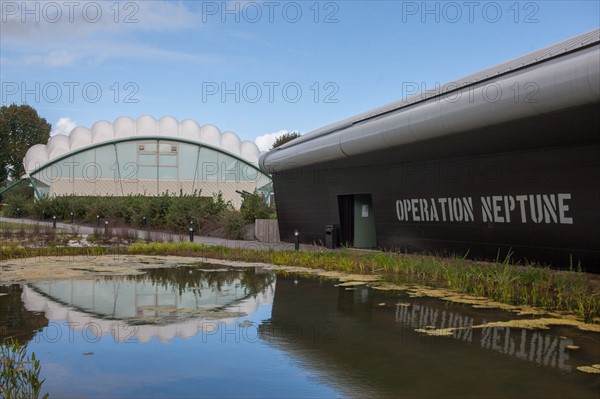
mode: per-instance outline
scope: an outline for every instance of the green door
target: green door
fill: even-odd
[[[374,215],[371,194],[356,194],[354,197],[354,247],[359,248],[374,248],[377,246]]]

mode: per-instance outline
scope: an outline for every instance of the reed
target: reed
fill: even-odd
[[[463,258],[449,258],[408,254],[371,252],[365,253],[343,249],[335,251],[278,251],[258,249],[250,247],[231,248],[222,246],[185,242],[136,242],[127,246],[108,247],[96,246],[81,248],[58,247],[50,248],[23,247],[12,244],[0,246],[0,260],[37,256],[88,255],[102,255],[110,253],[122,253],[146,255],[165,255],[186,256],[237,261],[260,262],[278,265],[295,266],[341,271],[350,273],[381,274],[387,281],[405,283],[417,283],[439,288],[447,288],[466,294],[488,298],[504,303],[515,305],[531,305],[550,311],[559,311],[575,315],[587,322],[600,323],[600,297],[599,282],[589,278],[577,266],[565,271],[552,270],[546,267],[514,265],[508,257],[501,261],[486,263],[467,260]]]
[[[600,315],[600,297],[597,283],[587,278],[581,270],[554,271],[544,267],[513,265],[509,257],[493,263],[474,262],[461,258],[447,258],[419,255],[409,255],[393,253],[362,253],[343,249],[336,251],[270,251],[240,248],[230,248],[192,243],[137,243],[129,246],[128,252],[132,254],[148,254],[195,256],[211,258],[265,262],[277,265],[298,266],[342,271],[350,273],[381,273],[388,281],[407,283],[418,283],[440,288],[448,288],[462,293],[489,298],[499,302],[515,305],[530,305],[540,307],[549,311],[561,311],[575,315],[587,322],[597,322]]]
[[[0,344],[0,397],[8,399],[19,399],[23,398],[34,399],[40,398],[45,399],[48,397],[48,392],[41,397],[41,389],[45,380],[40,380],[39,375],[41,371],[40,361],[36,358],[35,353],[31,352],[31,356],[27,356],[27,344],[22,344],[11,338]]]

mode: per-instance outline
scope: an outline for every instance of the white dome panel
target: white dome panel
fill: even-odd
[[[92,144],[91,135],[91,131],[84,127],[77,127],[72,130],[69,136],[70,150],[73,151]]]
[[[159,326],[157,329],[157,335],[160,341],[163,342],[167,342],[176,337],[177,333],[177,325],[175,324],[169,324],[171,325]]]
[[[202,125],[201,131],[200,142],[217,147],[221,147],[221,133],[219,129],[214,125],[210,124]]]
[[[201,141],[201,129],[199,124],[195,120],[187,119],[180,123],[180,133],[182,138],[199,142]]]
[[[241,150],[241,141],[239,137],[235,133],[231,132],[223,132],[221,139],[221,145],[223,149],[239,157]]]
[[[160,136],[179,137],[180,135],[180,126],[178,121],[174,118],[170,116],[164,116],[158,121],[159,133]]]
[[[45,164],[48,160],[47,146],[42,144],[37,144],[29,148],[23,161],[26,172],[29,173],[34,170]]]
[[[217,149],[221,149],[229,153],[239,156],[253,164],[257,164],[260,153],[258,148],[254,142],[248,141],[241,142],[240,138],[233,132],[222,133],[215,125],[209,124],[201,126],[194,120],[188,119],[179,122],[174,117],[165,116],[158,120],[148,115],[144,115],[135,120],[126,116],[119,117],[112,123],[105,120],[100,120],[93,124],[92,128],[77,127],[71,131],[69,135],[57,135],[52,137],[46,145],[38,144],[30,148],[23,160],[23,164],[28,173],[45,165],[49,161],[94,144],[103,143],[111,141],[133,138],[137,136],[152,137],[181,138],[187,140],[208,145]]]
[[[70,149],[69,138],[68,136],[60,134],[57,134],[49,139],[47,146],[47,150],[49,154],[58,148],[61,148],[67,151]]]
[[[137,133],[135,133],[139,136],[155,136],[159,134],[158,121],[154,117],[147,115],[143,115],[137,119],[136,123]]]
[[[60,157],[61,156],[70,152],[69,150],[61,147],[58,147],[49,153],[48,160],[53,160]]]
[[[114,139],[114,133],[113,124],[105,120],[102,120],[95,122],[91,129],[92,135],[92,142],[97,143],[107,141]]]
[[[240,156],[251,163],[256,164],[258,163],[259,155],[259,149],[255,143],[251,141],[243,141],[241,145],[241,149]]]
[[[65,307],[51,301],[47,301],[47,307],[45,311],[45,316],[50,320],[66,320],[68,312],[68,308]]]
[[[134,120],[125,116],[123,116],[116,119],[113,124],[114,134],[115,139],[131,137],[136,135],[136,124]]]
[[[139,325],[141,326],[137,326],[138,330],[135,336],[139,342],[144,343],[151,341],[154,336],[156,336],[157,332],[157,327],[152,325]]]
[[[182,323],[178,325],[178,336],[182,338],[187,339],[192,337],[198,333],[198,323],[197,321],[192,319]]]

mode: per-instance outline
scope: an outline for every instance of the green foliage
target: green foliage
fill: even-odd
[[[241,213],[237,211],[233,210],[227,210],[222,213],[221,219],[221,223],[225,230],[226,237],[230,239],[243,239],[243,232],[245,224],[245,220]]]
[[[221,193],[217,194],[212,197],[202,197],[198,191],[192,194],[174,194],[166,193],[160,196],[149,197],[141,195],[133,195],[122,197],[80,197],[71,195],[52,197],[42,197],[35,200],[24,196],[12,195],[6,199],[6,216],[16,216],[16,209],[21,208],[21,217],[28,217],[40,219],[56,216],[58,220],[69,220],[72,211],[75,220],[87,223],[94,223],[97,215],[104,219],[108,219],[113,225],[121,223],[133,227],[142,227],[145,216],[148,228],[185,232],[192,221],[197,230],[218,217],[224,211],[232,208],[231,204],[224,201]]]
[[[477,263],[461,258],[448,258],[390,253],[359,253],[347,250],[329,251],[273,251],[238,249],[215,246],[204,246],[197,244],[194,248],[181,244],[154,243],[150,244],[139,243],[129,247],[129,253],[138,254],[183,255],[267,263],[278,265],[306,267],[341,271],[351,273],[381,273],[387,281],[403,283],[418,283],[434,287],[447,288],[466,294],[493,299],[499,302],[515,305],[531,305],[550,311],[557,311],[575,315],[586,322],[597,322],[600,315],[600,296],[598,292],[598,282],[587,278],[581,271],[553,271],[549,269],[532,266],[525,267],[509,264],[509,259],[495,263]]]
[[[42,385],[45,380],[40,381],[39,376],[41,370],[40,361],[36,359],[35,353],[32,353],[30,359],[27,355],[27,344],[22,345],[12,338],[0,345],[0,362],[1,366],[0,377],[0,389],[1,397],[7,399],[35,399],[40,398],[44,399],[48,397],[48,393],[41,396],[41,389]]]
[[[272,214],[270,207],[265,203],[263,197],[256,192],[256,189],[254,193],[244,196],[240,211],[243,218],[247,223],[253,223],[257,219],[266,219],[271,218]]]
[[[277,138],[271,148],[271,150],[281,146],[286,143],[295,139],[301,136],[302,135],[298,132],[294,131],[292,132],[288,132]]]
[[[51,126],[45,119],[40,117],[35,109],[27,105],[13,105],[0,107],[0,184],[9,177],[13,178],[19,178],[24,172],[22,161],[28,149],[35,144],[45,144],[50,137]]]

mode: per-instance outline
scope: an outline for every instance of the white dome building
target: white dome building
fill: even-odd
[[[167,115],[158,120],[145,114],[136,120],[125,116],[117,118],[113,123],[103,120],[96,122],[91,128],[77,127],[67,135],[56,135],[50,138],[47,145],[34,145],[28,151],[23,161],[27,178],[31,181],[37,196],[73,195],[90,196],[160,195],[164,193],[199,193],[206,197],[221,192],[224,199],[239,208],[241,201],[240,191],[252,192],[256,189],[268,196],[271,190],[270,176],[260,171],[257,165],[260,151],[253,141],[243,141],[233,132],[221,132],[216,126],[209,124],[201,126],[194,120],[179,121]]]

